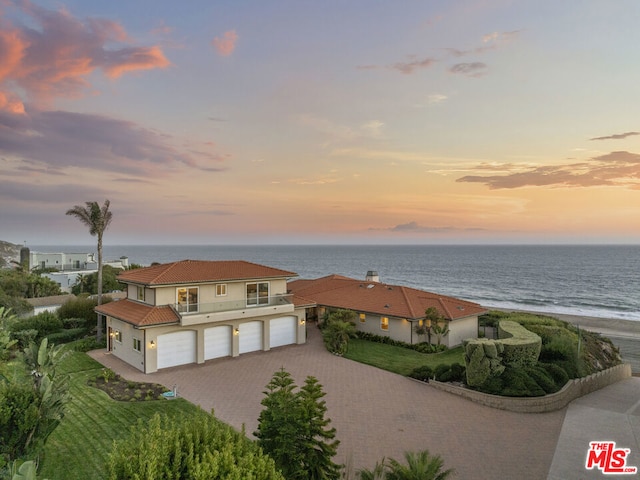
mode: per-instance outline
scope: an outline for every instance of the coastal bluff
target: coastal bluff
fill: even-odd
[[[12,261],[19,262],[20,258],[20,250],[23,246],[0,240],[0,267],[9,266]]]

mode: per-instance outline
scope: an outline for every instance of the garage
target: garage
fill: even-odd
[[[181,331],[157,336],[157,368],[159,369],[196,362],[196,331]]]
[[[270,320],[270,347],[273,348],[296,343],[296,329],[297,317],[293,316],[289,316]]]
[[[232,355],[232,331],[231,326],[218,326],[210,328],[204,330],[204,359],[206,360],[223,357],[230,356]]]
[[[262,350],[263,347],[262,342],[262,321],[253,321],[251,322],[243,323],[239,325],[239,354]]]

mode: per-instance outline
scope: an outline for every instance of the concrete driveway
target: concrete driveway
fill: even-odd
[[[301,386],[307,376],[315,376],[323,386],[330,419],[341,442],[337,461],[351,465],[353,469],[370,468],[383,457],[401,459],[404,452],[426,449],[443,457],[446,468],[454,468],[459,479],[542,479],[547,478],[567,409],[545,414],[520,414],[488,408],[401,376],[329,354],[323,347],[320,333],[313,324],[309,324],[307,344],[283,347],[267,352],[257,352],[234,358],[217,359],[204,364],[177,367],[146,375],[102,350],[90,352],[92,357],[129,380],[157,382],[171,388],[176,383],[179,395],[209,411],[213,409],[216,417],[239,429],[243,427],[249,435],[256,429],[264,390],[274,372],[282,368],[291,373],[297,384]]]

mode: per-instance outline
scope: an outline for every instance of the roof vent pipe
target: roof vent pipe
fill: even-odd
[[[367,272],[365,280],[367,281],[374,282],[380,282],[380,279],[377,271],[371,270],[367,271]]]

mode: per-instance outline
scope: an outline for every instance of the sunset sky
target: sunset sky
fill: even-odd
[[[0,1],[0,240],[36,245],[93,243],[86,228],[64,211],[87,201],[110,199],[113,222],[104,238],[106,244],[440,243],[639,243],[640,235],[640,4],[637,0],[498,1],[211,1]]]

